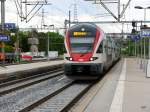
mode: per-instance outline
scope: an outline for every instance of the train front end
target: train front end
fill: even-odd
[[[65,76],[66,74],[69,78],[76,79],[97,79],[100,75],[102,72],[103,55],[102,52],[102,44],[101,46],[103,32],[102,32],[100,28],[93,24],[83,23],[84,24],[79,24],[75,25],[69,29],[66,33],[65,41],[65,45],[67,53],[64,54],[65,64],[65,68],[64,66],[65,72]],[[100,50],[101,48],[101,52]]]

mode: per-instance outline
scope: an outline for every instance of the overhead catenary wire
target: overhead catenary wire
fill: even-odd
[[[85,4],[81,2],[84,2],[80,0],[77,0],[72,3],[71,4],[68,9],[73,11],[74,12],[74,20],[76,20],[76,17],[75,16],[79,16],[77,17],[79,21],[80,18],[81,20],[80,16],[83,10],[85,13],[85,14],[89,15],[89,16],[93,21],[95,19],[93,14],[92,16],[91,14],[86,7],[88,6],[85,6]],[[76,15],[76,9],[77,7],[77,11],[78,11]],[[86,4],[86,5],[87,5],[88,4]],[[71,9],[71,7],[72,7],[72,8]],[[83,7],[84,7],[84,8],[83,9]],[[93,12],[92,11],[92,13],[93,13]]]
[[[15,0],[13,0],[15,4],[17,11],[20,17],[21,17],[19,11],[17,4]]]
[[[54,4],[50,6],[53,8],[51,9],[55,9],[62,14],[63,14],[64,19],[65,17],[66,15],[66,17],[67,18],[66,14],[67,16],[67,13],[66,12],[59,8]],[[47,20],[52,19],[53,19],[53,21],[57,22],[54,24],[58,24],[62,26],[64,25],[64,21],[61,22],[57,20],[52,18],[53,17],[47,17],[49,16],[45,17],[49,19]],[[54,14],[53,16],[55,16]],[[57,15],[58,15],[58,14],[57,13]]]
[[[38,2],[27,15],[28,16],[32,13],[34,9],[38,6],[39,2]]]
[[[28,22],[36,15],[38,11],[42,8],[43,5],[41,5],[41,7],[39,7],[37,11],[30,17],[31,18],[26,21]]]
[[[95,18],[94,15],[91,15],[91,13],[88,11],[88,9],[85,7],[85,8],[81,8],[81,5],[79,4],[80,6],[78,7],[83,10],[84,12],[90,15],[90,18],[94,20]],[[84,4],[83,4],[84,5]],[[85,9],[86,8],[86,9]]]
[[[17,9],[18,14],[21,19],[21,21],[27,20],[26,21],[26,23],[30,21],[37,13],[44,5],[51,5],[46,1],[48,0],[38,1],[40,0],[33,1],[29,1],[25,0],[23,3],[22,0],[18,1],[20,0],[13,0]],[[34,6],[28,13],[28,7],[27,6],[29,5],[34,5]],[[25,8],[24,11],[23,13],[23,8]],[[21,5],[24,4],[24,7]],[[39,7],[38,8],[37,7],[38,5]],[[37,10],[36,11],[36,7],[37,9]],[[29,17],[30,16],[31,14],[31,17]],[[28,20],[28,16],[29,18]]]

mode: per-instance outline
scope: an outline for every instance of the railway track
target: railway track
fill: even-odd
[[[58,69],[48,72],[40,74],[38,74],[34,76],[27,77],[22,79],[19,79],[12,81],[0,84],[0,96],[7,94],[13,91],[27,87],[31,85],[33,85],[49,79],[56,77],[63,74],[64,72],[63,73],[62,68],[61,68],[59,69]]]
[[[86,82],[82,83],[78,81],[73,81],[69,79],[63,75],[63,71],[59,71],[61,75],[57,75],[59,74],[58,72],[54,72],[53,75],[56,75],[56,77],[54,76],[47,78],[48,75],[39,78],[43,78],[37,80],[41,80],[36,82],[36,80],[36,79],[37,78],[28,80],[29,82],[32,81],[29,85],[25,86],[22,86],[22,85],[18,88],[10,91],[6,93],[2,93],[2,95],[0,90],[1,97],[0,95],[0,112],[46,112],[68,112],[77,101],[81,99],[81,98],[89,89],[95,85],[95,82]],[[21,83],[19,82],[14,85]],[[31,83],[35,81],[36,83]],[[21,82],[23,85],[24,83],[23,81],[23,83]]]
[[[1,94],[0,99],[0,112],[28,112],[26,111],[37,112],[43,110],[43,112],[47,111],[50,112],[65,112],[87,91],[93,85],[90,83],[81,83],[73,81],[69,79],[63,75],[56,76],[56,77],[47,78],[43,80],[40,79],[38,79],[42,81],[32,84],[32,83],[27,86],[23,86],[22,84],[19,88],[9,91],[6,95],[6,93]],[[57,73],[53,73],[54,75],[59,74]],[[64,72],[60,73],[62,74]],[[35,81],[34,79],[33,83]]]
[[[0,112],[15,112],[24,111],[24,109],[35,103],[44,98],[50,94],[55,94],[55,92],[60,91],[61,91],[61,89],[66,87],[73,82],[71,81],[73,80],[68,79],[62,75],[62,76],[55,77],[41,82],[37,84],[32,85],[28,87],[20,89],[16,91],[14,91],[8,94],[4,95],[0,97]]]
[[[67,112],[81,97],[91,88],[93,84],[90,83],[86,84],[73,82],[72,85],[71,85],[66,88],[62,90],[64,91],[60,91],[51,96],[50,94],[50,97],[46,100],[48,101],[43,101],[39,103],[38,102],[36,106],[36,103],[31,106],[28,107],[20,111],[20,112],[24,112],[28,111],[33,112],[42,112],[40,111],[45,112]]]

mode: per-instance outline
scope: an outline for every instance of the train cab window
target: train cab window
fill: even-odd
[[[103,41],[102,41],[97,50],[97,53],[103,53]]]
[[[72,53],[83,53],[92,52],[93,45],[94,41],[94,37],[71,37],[70,40],[71,49]]]

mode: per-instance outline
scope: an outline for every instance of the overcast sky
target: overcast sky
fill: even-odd
[[[45,24],[49,25],[53,24],[58,27],[63,27],[64,23],[64,20],[68,18],[68,11],[71,10],[71,18],[73,21],[74,17],[73,15],[74,11],[74,7],[73,4],[76,3],[77,3],[77,8],[78,20],[81,21],[92,21],[115,20],[114,18],[107,14],[108,13],[103,7],[98,4],[97,5],[92,2],[87,2],[83,0],[49,0],[50,3],[52,3],[52,5],[46,6],[43,7],[46,13],[45,14]],[[146,7],[150,6],[150,0],[132,0],[122,20],[143,20],[144,17],[143,10],[134,9],[134,6],[141,6]],[[14,2],[14,0],[6,0],[6,22],[8,23],[12,22],[13,23],[17,23],[17,11]],[[39,12],[31,21],[27,23],[23,22],[20,21],[20,18],[18,18],[18,23],[20,28],[31,27],[31,26],[36,27],[40,27],[41,23],[41,12],[42,10],[39,11]],[[121,32],[121,26],[117,24],[104,24],[102,25],[98,25],[106,32]],[[112,11],[114,13],[117,15],[117,5],[115,4],[107,4],[107,5]],[[130,25],[125,25],[124,28],[124,30],[129,32],[130,30]],[[147,14],[146,19],[149,20],[150,20],[150,8],[148,11],[147,9]],[[121,0],[122,8],[124,3],[125,4],[126,4],[128,0]],[[29,10],[34,6],[28,6],[28,10]],[[27,0],[30,1],[38,1],[36,0]]]

